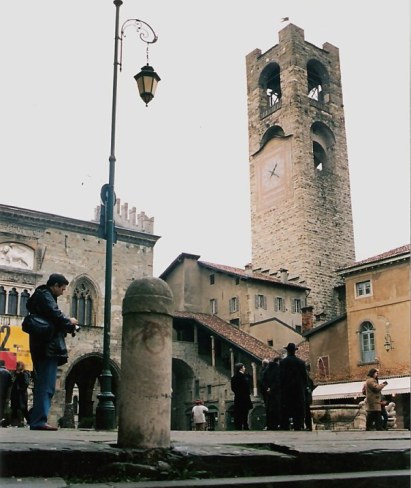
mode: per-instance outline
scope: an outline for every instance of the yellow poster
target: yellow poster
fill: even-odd
[[[25,365],[25,369],[31,371],[33,368],[29,348],[29,335],[22,331],[21,324],[16,324],[14,325],[3,320],[0,326],[0,359],[4,359],[6,368],[10,370],[14,370],[16,366],[16,361],[23,361]]]

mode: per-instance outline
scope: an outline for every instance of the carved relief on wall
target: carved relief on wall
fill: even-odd
[[[34,250],[31,248],[22,244],[11,242],[4,242],[0,244],[0,266],[6,266],[16,268],[29,269],[33,269],[34,257]]]

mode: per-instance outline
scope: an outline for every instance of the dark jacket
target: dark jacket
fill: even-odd
[[[27,409],[28,401],[28,388],[30,381],[30,375],[29,371],[23,371],[19,372],[15,372],[10,396],[11,408],[13,410],[23,410]]]
[[[67,363],[68,354],[65,342],[66,333],[73,333],[76,327],[71,323],[70,318],[64,315],[59,308],[57,303],[57,299],[46,285],[42,285],[35,289],[34,294],[27,300],[27,310],[31,313],[36,314],[49,320],[54,326],[54,332],[52,338],[48,341],[36,338],[30,334],[30,350],[32,357],[53,357],[58,358],[59,365]]]
[[[234,406],[238,408],[238,407],[243,409],[248,410],[252,409],[252,404],[250,396],[250,387],[248,378],[245,373],[237,372],[231,379],[231,388],[234,394]]]
[[[303,402],[304,403],[307,384],[307,374],[305,362],[293,355],[289,355],[280,361],[280,370],[281,392],[284,397],[290,399]]]
[[[269,389],[269,395],[272,397],[278,396],[280,393],[281,384],[280,383],[280,370],[279,363],[274,363],[276,362],[271,361],[267,367],[264,372],[263,382],[267,389]]]
[[[8,391],[12,384],[12,376],[11,374],[5,367],[1,366],[0,369],[0,398],[5,399],[8,395]]]

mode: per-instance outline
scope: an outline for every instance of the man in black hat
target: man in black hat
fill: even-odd
[[[292,421],[294,430],[298,431],[304,429],[305,403],[305,393],[307,385],[307,376],[305,362],[295,356],[295,353],[298,348],[294,343],[289,343],[285,348],[287,351],[287,356],[280,361],[280,373],[281,395],[282,406],[281,425],[281,430],[290,430],[290,425]]]

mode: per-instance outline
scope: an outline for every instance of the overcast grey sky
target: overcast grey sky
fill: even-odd
[[[284,16],[304,30],[306,40],[320,47],[327,41],[340,49],[357,260],[369,257],[409,242],[409,166],[409,92],[410,16],[408,0],[360,0],[322,0],[236,1],[152,0],[148,2],[125,0],[121,10],[121,23],[130,18],[143,19],[153,27],[160,40],[150,48],[150,62],[161,77],[156,96],[147,109],[138,96],[133,77],[145,63],[145,46],[131,27],[124,42],[123,72],[119,73],[115,189],[118,198],[155,219],[154,233],[161,236],[154,253],[156,277],[182,252],[199,254],[203,260],[241,267],[251,260],[245,56],[257,47],[264,52],[278,42],[278,31],[286,25],[280,21]],[[109,0],[54,0],[7,2],[1,1],[0,35],[3,69],[0,81],[2,158],[1,203],[90,221],[99,202],[100,187],[108,180],[109,163],[115,5]]]

